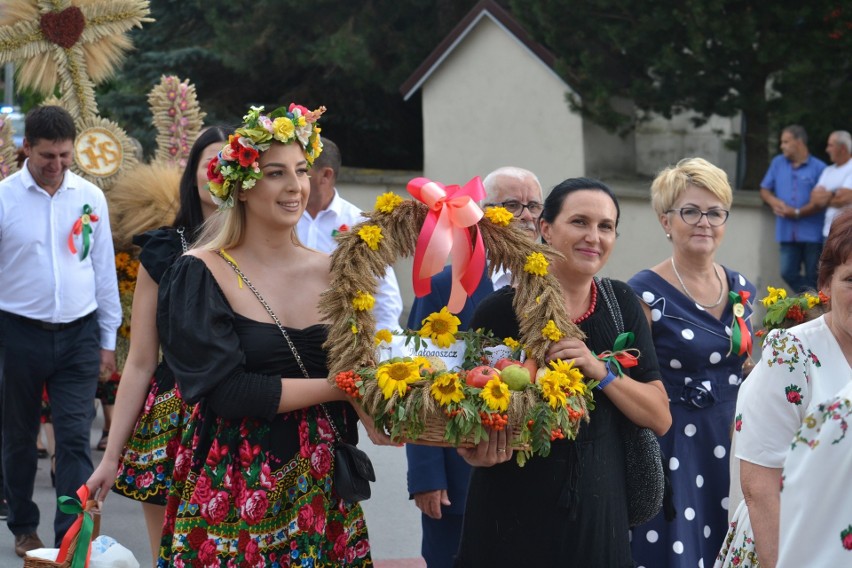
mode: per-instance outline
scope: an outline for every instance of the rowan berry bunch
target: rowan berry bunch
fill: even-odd
[[[487,428],[496,431],[503,431],[508,423],[508,414],[492,413],[488,413],[481,410],[480,415],[482,425]]]
[[[338,373],[335,377],[335,382],[338,388],[346,393],[347,395],[356,399],[360,399],[361,396],[358,385],[356,383],[362,380],[358,374],[351,370],[349,371],[345,371]]]

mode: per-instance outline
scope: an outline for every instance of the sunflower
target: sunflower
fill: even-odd
[[[481,391],[479,395],[483,400],[488,408],[493,411],[503,412],[507,410],[509,403],[511,394],[508,386],[499,377],[495,377],[487,382]]]
[[[433,398],[442,406],[447,406],[452,403],[457,403],[465,398],[460,379],[458,373],[442,373],[435,378],[430,388],[430,392]]]
[[[396,391],[400,397],[405,395],[408,389],[408,385],[420,379],[420,367],[415,361],[409,360],[397,360],[399,361],[385,363],[379,366],[376,372],[377,383],[386,399],[390,399]]]
[[[435,342],[441,348],[448,348],[455,340],[455,335],[461,322],[458,317],[448,311],[446,306],[439,312],[434,312],[422,321],[423,328],[418,332],[421,337],[428,338]]]
[[[560,406],[564,406],[567,401],[567,397],[561,386],[562,373],[548,370],[537,382],[542,394],[542,397],[547,401],[551,408],[555,409]]]
[[[566,362],[560,359],[550,362],[552,370],[560,374],[560,387],[565,390],[575,394],[585,394],[587,387],[584,381],[584,376],[580,370],[574,366],[574,361]]]

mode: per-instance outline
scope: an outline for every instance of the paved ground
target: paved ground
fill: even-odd
[[[361,447],[370,455],[376,470],[377,482],[373,484],[373,497],[364,506],[376,568],[425,568],[425,563],[419,555],[421,533],[419,512],[408,498],[405,481],[406,471],[405,453],[403,448],[377,447],[370,443],[363,433]],[[101,534],[109,535],[132,551],[143,567],[152,564],[145,525],[139,505],[128,499],[112,494],[106,501],[101,521]],[[42,515],[39,535],[46,545],[51,545],[53,537],[52,524],[55,508],[56,496],[50,481],[48,459],[42,459],[39,463],[34,496]],[[4,527],[0,527],[0,568],[21,567],[23,562],[14,554],[14,536]],[[101,422],[97,419],[92,431],[93,446],[100,437]],[[103,453],[94,451],[93,457],[97,463]]]

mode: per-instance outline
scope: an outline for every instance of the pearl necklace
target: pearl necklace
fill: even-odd
[[[711,309],[716,307],[721,303],[725,296],[724,291],[724,286],[721,278],[714,264],[714,272],[720,288],[720,294],[715,303],[707,305],[700,302],[689,292],[675,265],[673,255],[670,259],[674,273],[679,283],[686,295],[688,297],[699,306],[706,309]]]

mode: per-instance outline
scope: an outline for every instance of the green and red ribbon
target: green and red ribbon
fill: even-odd
[[[734,353],[738,355],[746,355],[751,356],[753,347],[752,336],[745,320],[745,308],[748,302],[750,296],[750,292],[743,290],[738,293],[733,291],[729,292],[729,298],[732,304],[733,318],[731,329],[731,346],[729,354]]]
[[[89,501],[89,488],[84,484],[76,492],[78,499],[66,496],[58,497],[59,508],[61,512],[68,514],[75,514],[79,516],[68,530],[62,541],[56,561],[60,565],[66,560],[72,543],[77,542],[71,561],[70,568],[84,568],[88,566],[91,549],[91,543],[94,530],[94,521],[89,511],[94,505],[94,501]]]
[[[623,332],[616,337],[612,350],[605,351],[600,354],[592,353],[600,360],[609,363],[611,369],[616,368],[619,376],[625,374],[623,369],[633,367],[638,365],[639,350],[632,347],[635,337],[633,332]]]
[[[80,260],[84,260],[89,254],[91,243],[91,235],[93,231],[91,223],[99,221],[99,217],[92,213],[92,209],[89,204],[84,204],[82,215],[76,220],[68,237],[68,247],[72,254],[77,254],[77,249],[74,242],[74,237],[78,235],[82,237],[83,250],[81,251]]]

